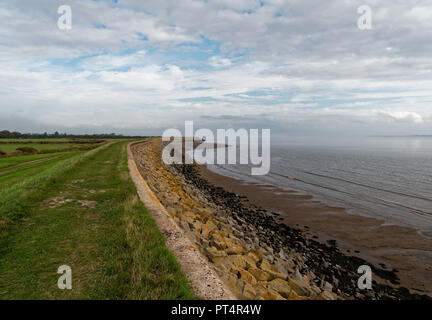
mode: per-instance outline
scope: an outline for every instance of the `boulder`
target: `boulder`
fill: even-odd
[[[215,224],[213,222],[209,221],[206,222],[206,223],[201,226],[201,236],[206,239],[209,239],[210,237],[210,233],[217,228]]]
[[[243,291],[242,293],[245,298],[248,299],[252,300],[255,299],[256,295],[256,291],[250,284],[246,283],[244,286]]]
[[[334,293],[327,291],[323,291],[314,299],[319,300],[336,300],[338,299],[336,295]]]
[[[287,282],[279,278],[276,278],[268,283],[268,286],[269,288],[274,290],[284,297],[284,298],[288,298],[290,296],[292,289]]]
[[[214,259],[214,263],[223,265],[224,266],[229,270],[238,270],[245,269],[246,267],[246,263],[242,255],[231,255],[229,256],[223,256],[215,257]]]
[[[285,300],[280,294],[275,291],[271,289],[268,289],[262,293],[262,297],[266,300]]]
[[[292,290],[287,298],[289,300],[306,300],[306,298],[304,297],[299,296],[294,290]]]
[[[239,245],[233,244],[227,244],[227,249],[225,250],[228,255],[231,255],[236,254],[234,255],[242,254],[244,251],[243,247]]]
[[[220,250],[223,250],[227,248],[227,245],[225,240],[221,235],[220,233],[214,230],[210,232],[210,243],[214,246]]]
[[[245,270],[239,270],[238,273],[239,278],[250,284],[254,285],[258,282],[257,281],[253,275],[249,272]]]
[[[220,251],[216,248],[211,246],[208,246],[204,248],[204,252],[211,262],[215,262],[215,259],[218,257],[222,257],[226,256],[226,253],[224,251]]]
[[[259,266],[260,269],[271,275],[272,278],[277,278],[284,279],[285,277],[283,274],[278,271],[277,267],[274,267],[276,266],[270,264],[267,260],[263,259],[260,265]]]
[[[261,281],[270,281],[273,277],[268,273],[260,269],[255,268],[251,268],[247,270],[249,271],[249,273],[253,275],[256,280]]]
[[[309,287],[309,285],[303,282],[289,278],[287,280],[288,285],[299,295],[302,296],[309,296],[310,292]]]

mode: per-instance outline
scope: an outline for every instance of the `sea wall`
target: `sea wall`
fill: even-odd
[[[161,162],[161,139],[152,139],[143,143],[134,145],[131,150],[139,172],[171,217],[187,236],[208,259],[221,279],[239,299],[288,299],[292,300],[321,299],[329,300],[340,299],[421,298],[402,288],[393,288],[390,283],[397,284],[397,276],[394,272],[382,270],[372,266],[374,273],[381,278],[382,283],[374,283],[374,290],[360,290],[357,285],[357,270],[359,266],[368,262],[358,258],[345,256],[334,246],[330,246],[306,239],[301,231],[276,223],[274,218],[262,208],[247,206],[241,197],[211,185],[200,177],[196,165],[183,165],[167,166]]]
[[[167,246],[176,257],[186,275],[194,288],[195,294],[203,299],[216,300],[234,300],[235,298],[231,291],[220,279],[209,262],[197,249],[197,248],[173,220],[154,194],[138,170],[131,149],[134,143],[130,143],[127,148],[128,156],[128,166],[131,177],[135,184],[140,199],[144,204],[156,223],[159,229],[165,237]]]

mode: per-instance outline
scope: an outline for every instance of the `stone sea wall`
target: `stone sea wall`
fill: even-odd
[[[371,266],[375,274],[382,278],[383,283],[374,283],[374,290],[360,290],[357,285],[357,268],[366,262],[358,258],[345,256],[333,245],[327,245],[306,239],[302,232],[277,223],[271,215],[263,209],[251,206],[245,206],[241,197],[211,185],[199,176],[196,165],[185,165],[165,166],[161,160],[161,139],[152,139],[140,144],[134,145],[132,149],[137,166],[143,177],[174,220],[180,226],[190,239],[213,264],[218,275],[239,299],[288,299],[293,300],[316,299],[378,299],[423,298],[416,295],[411,295],[406,288],[394,288],[383,282],[397,284],[396,272],[383,270]]]

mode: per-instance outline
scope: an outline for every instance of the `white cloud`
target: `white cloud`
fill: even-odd
[[[94,56],[84,59],[79,63],[79,67],[83,69],[95,71],[98,70],[109,70],[129,67],[146,64],[146,50],[141,50],[133,54],[127,55],[120,55],[106,54]]]
[[[230,60],[226,58],[216,57],[218,56],[214,56],[210,58],[210,64],[214,67],[218,68],[219,67],[228,67],[232,64]]]
[[[399,122],[419,123],[423,123],[423,120],[422,116],[414,112],[406,112],[400,111],[402,112],[380,112],[381,116],[382,115],[390,117],[393,120]]]
[[[125,0],[121,2],[70,0],[73,13],[73,29],[69,32],[57,30],[57,1],[5,0],[0,6],[0,118],[7,119],[18,115],[48,127],[60,124],[65,127],[126,128],[140,130],[146,127],[163,129],[188,118],[220,119],[222,126],[227,115],[257,119],[263,124],[280,126],[297,121],[307,129],[310,123],[320,124],[331,119],[345,123],[347,128],[358,122],[374,124],[378,128],[389,124],[411,124],[413,131],[426,130],[432,119],[432,61],[429,56],[432,51],[431,5],[423,4],[420,8],[414,0],[372,2],[375,29],[364,33],[356,28],[358,1],[335,1],[275,0],[262,2],[252,0],[230,1],[163,0],[146,2]]]

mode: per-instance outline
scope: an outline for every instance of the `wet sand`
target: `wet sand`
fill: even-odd
[[[339,207],[331,207],[316,200],[310,195],[303,195],[296,192],[279,189],[273,186],[253,184],[214,173],[200,164],[200,175],[212,184],[245,197],[244,201],[264,208],[276,214],[278,222],[303,230],[307,236],[323,243],[329,240],[336,240],[338,248],[343,252],[362,258],[387,270],[398,270],[397,274],[400,279],[400,284],[408,288],[414,292],[432,295],[432,241],[429,234],[420,234],[414,229],[408,227],[385,224],[384,220],[348,213],[346,209]]]

